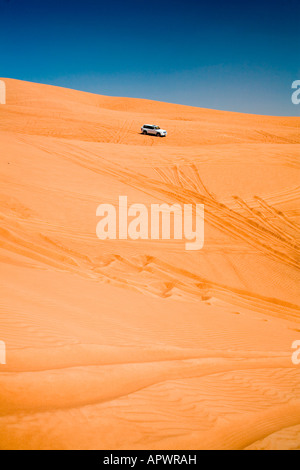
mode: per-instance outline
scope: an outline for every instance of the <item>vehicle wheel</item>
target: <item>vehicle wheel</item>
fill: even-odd
[[[147,131],[144,130],[143,133],[145,136],[147,133]]]
[[[160,133],[157,133],[156,136],[160,136]]]

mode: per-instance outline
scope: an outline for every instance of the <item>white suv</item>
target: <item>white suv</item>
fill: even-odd
[[[142,133],[146,135],[147,134],[154,135],[162,137],[164,137],[167,135],[167,131],[163,129],[156,125],[152,125],[146,124],[141,128]]]

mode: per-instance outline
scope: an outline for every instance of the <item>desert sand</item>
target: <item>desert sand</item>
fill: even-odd
[[[6,105],[0,106],[1,199],[1,293],[0,340],[6,342],[7,365],[0,365],[0,449],[300,449],[300,366],[292,363],[292,343],[300,338],[299,243],[300,210],[299,195],[300,118],[258,116],[204,109],[139,99],[109,97],[4,78],[7,90]],[[205,244],[201,251],[187,253],[181,240],[99,240],[96,236],[96,208],[101,203],[117,204],[119,195],[126,195],[131,203],[203,203],[205,207]],[[168,130],[166,139],[141,135],[140,126],[146,123],[155,123]]]

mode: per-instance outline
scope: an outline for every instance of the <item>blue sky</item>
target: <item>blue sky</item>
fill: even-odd
[[[182,1],[174,0],[127,0],[83,0],[0,0],[0,76],[51,84],[114,96],[138,97],[218,109],[273,115],[300,115],[300,105],[293,105],[291,101],[291,83],[300,78],[300,0],[264,0],[248,2],[241,0]]]

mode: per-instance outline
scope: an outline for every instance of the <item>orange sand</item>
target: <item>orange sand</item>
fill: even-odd
[[[0,449],[300,449],[300,366],[293,365],[291,344],[300,337],[299,246],[299,182],[300,118],[258,116],[216,111],[144,100],[106,97],[60,88],[6,79],[7,105],[0,106],[1,195],[1,308],[0,339],[7,345],[7,365],[0,365]],[[119,195],[127,195],[129,203],[182,202],[205,203],[205,248],[198,252],[185,252],[183,241],[100,241],[96,236],[96,208],[101,203],[117,204]],[[141,124],[154,122],[169,131],[166,139],[140,135]]]

